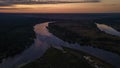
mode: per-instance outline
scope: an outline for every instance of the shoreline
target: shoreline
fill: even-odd
[[[96,25],[93,23],[89,23],[88,25],[88,22],[86,26],[86,24],[83,24],[86,22],[75,23],[76,21],[73,21],[74,23],[70,22],[71,21],[63,22],[65,21],[61,22],[57,21],[59,22],[53,23],[49,23],[48,30],[56,36],[65,41],[72,43],[76,43],[76,42],[84,46],[85,45],[87,45],[100,48],[106,50],[116,53],[119,55],[120,55],[120,51],[118,47],[117,46],[120,46],[119,42],[120,40],[120,38],[115,36],[114,36],[104,33],[98,29]],[[91,34],[88,33],[90,32]],[[113,48],[115,49],[110,49]],[[116,46],[114,46],[115,44]],[[96,35],[97,34],[99,35]]]
[[[34,39],[36,38],[35,36],[34,27],[33,29],[34,25],[35,25],[39,23],[45,22],[47,19],[42,19],[31,17],[25,17],[21,15],[15,15],[9,14],[11,15],[7,14],[2,18],[0,20],[4,21],[0,23],[1,25],[0,29],[1,31],[0,38],[1,36],[0,41],[0,46],[1,44],[0,49],[0,56],[1,54],[0,58],[0,62],[1,64],[4,60],[2,59],[5,59],[13,57],[16,55],[20,54],[22,52],[26,49],[30,47],[32,44],[33,42],[34,44]],[[7,15],[8,17],[12,17],[7,19],[6,19]]]

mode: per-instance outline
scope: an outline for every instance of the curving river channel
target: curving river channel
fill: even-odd
[[[18,68],[23,65],[27,63],[35,60],[39,58],[45,53],[48,48],[53,47],[60,50],[64,51],[62,47],[66,47],[82,51],[90,54],[103,60],[114,65],[115,66],[117,67],[115,68],[120,68],[120,56],[111,52],[110,52],[96,48],[95,48],[88,46],[80,46],[80,45],[76,43],[77,44],[69,44],[68,42],[64,42],[64,41],[58,38],[48,31],[46,27],[49,25],[47,24],[51,22],[46,22],[44,23],[38,24],[34,26],[34,30],[36,34],[36,38],[33,44],[32,45],[32,46],[25,50],[20,54],[15,56],[15,57],[4,59],[2,63],[0,64],[0,68]]]

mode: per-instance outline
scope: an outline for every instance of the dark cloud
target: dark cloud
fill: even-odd
[[[20,8],[0,8],[0,10],[9,10],[14,9],[12,10],[17,9],[22,9]]]
[[[93,2],[99,2],[101,0],[1,0],[0,2],[0,6],[7,6],[17,4],[51,4],[64,3],[80,3]]]
[[[5,1],[0,1],[0,6],[8,6],[13,5]]]
[[[30,9],[28,8],[0,8],[0,10],[17,10],[15,9],[19,10],[26,9]]]

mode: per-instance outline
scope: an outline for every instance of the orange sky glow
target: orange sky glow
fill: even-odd
[[[120,0],[103,0],[103,1],[96,3],[72,3],[66,4],[68,3],[64,4],[38,4],[28,5],[18,4],[20,5],[16,4],[11,6],[0,6],[0,12],[9,13],[119,13],[120,11],[119,6],[120,8]]]

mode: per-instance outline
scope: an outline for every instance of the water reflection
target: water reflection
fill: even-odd
[[[16,68],[19,67],[17,66],[26,62],[29,62],[35,60],[35,59],[40,57],[41,56],[42,56],[49,46],[45,43],[40,41],[38,40],[40,39],[35,39],[35,44],[34,44],[29,48],[19,55],[16,56],[12,58],[9,58],[3,61],[1,65],[0,63],[0,68]]]
[[[16,57],[6,59],[0,64],[0,68],[16,68],[20,66],[22,64],[30,62],[36,59],[41,57],[50,46],[44,41],[44,40],[46,38],[43,36],[41,35],[48,35],[49,34],[45,32],[47,32],[46,29],[44,31],[45,26],[46,25],[40,25],[40,28],[39,25],[37,25],[34,27],[34,31],[36,32],[36,39],[34,40],[34,44],[29,48],[24,51],[19,55],[15,56]],[[41,36],[43,37],[40,38],[38,38]],[[44,28],[42,28],[43,26]],[[44,38],[43,40],[42,38]],[[42,40],[39,40],[41,39],[42,39]]]
[[[120,32],[119,32],[113,28],[109,26],[104,24],[100,24],[96,23],[97,26],[100,30],[105,32],[106,33],[117,36],[120,36]]]
[[[58,42],[55,42],[58,40],[55,40],[52,34],[48,32],[47,28],[46,27],[48,26],[48,22],[42,24],[38,24],[34,26],[34,30],[36,34],[36,40],[35,38],[34,42],[31,47],[27,49],[20,54],[15,56],[15,57],[4,59],[4,61],[0,64],[0,68],[16,68],[20,67],[20,66],[32,61],[41,57],[46,51],[49,47],[53,47],[59,49],[59,50],[63,50],[62,47],[60,47]]]
[[[48,23],[44,23],[42,24],[38,24],[34,26],[34,30],[36,34],[39,34],[42,36],[42,35],[45,36],[51,36],[51,32],[50,34],[46,28],[48,25]],[[37,36],[38,36],[39,35],[37,35]]]
[[[1,65],[0,63],[0,68],[17,68],[23,64],[33,61],[36,59],[40,58],[46,51],[48,48],[53,47],[62,51],[64,51],[62,47],[66,47],[82,51],[88,53],[101,59],[114,65],[118,68],[120,68],[119,64],[120,62],[120,56],[117,55],[113,53],[106,51],[96,48],[95,48],[88,46],[80,46],[80,45],[76,43],[77,44],[69,44],[68,42],[64,42],[64,41],[51,34],[47,29],[46,27],[47,27],[49,22],[45,22],[47,23],[38,24],[34,26],[34,30],[36,34],[36,38],[34,44],[29,48],[24,51],[20,54],[12,58],[9,58],[3,61]]]

